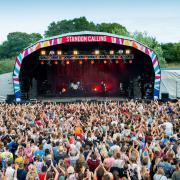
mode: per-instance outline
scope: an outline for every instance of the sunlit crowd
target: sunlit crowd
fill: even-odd
[[[39,102],[35,103],[21,103],[14,104],[0,103],[0,179],[4,180],[104,180],[165,180],[169,179],[176,180],[180,180],[180,100],[173,102],[150,101],[148,102],[128,100],[123,102],[86,102],[64,103],[43,103]]]

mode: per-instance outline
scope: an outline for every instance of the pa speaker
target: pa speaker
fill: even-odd
[[[161,93],[161,99],[166,100],[164,99],[169,99],[169,93]]]

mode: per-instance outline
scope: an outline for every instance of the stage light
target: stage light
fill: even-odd
[[[116,60],[115,63],[118,64],[119,62],[119,60]]]
[[[93,65],[95,63],[94,60],[91,60],[91,64]]]
[[[129,64],[132,64],[134,62],[131,60],[129,60]]]
[[[86,62],[88,59],[88,57],[86,56],[84,58]]]
[[[46,55],[46,51],[45,50],[41,50],[41,55]]]
[[[123,50],[119,50],[118,52],[119,54],[123,54]]]
[[[62,51],[60,50],[58,50],[57,53],[57,55],[62,55]]]
[[[66,60],[66,64],[69,65],[70,63],[69,59],[67,62]]]
[[[74,55],[77,55],[78,53],[77,49],[76,51],[75,49],[73,52]]]
[[[107,64],[107,60],[104,60],[104,64]]]
[[[54,61],[54,64],[57,65],[58,63],[58,61]]]
[[[81,61],[80,59],[79,64],[82,65],[83,63],[82,59]]]
[[[110,55],[114,55],[114,50],[110,50]]]
[[[40,64],[43,65],[45,64],[44,61],[41,61]]]
[[[99,55],[100,53],[100,51],[99,50],[95,50],[95,55]]]
[[[101,85],[94,85],[96,86],[92,87],[92,91],[96,92],[100,92],[101,90]]]
[[[130,50],[128,48],[125,52],[126,54],[130,54]]]

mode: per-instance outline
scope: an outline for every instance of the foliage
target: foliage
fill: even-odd
[[[117,23],[105,23],[97,24],[97,25],[92,22],[88,21],[85,17],[81,17],[79,18],[75,18],[71,20],[64,20],[56,22],[52,22],[48,27],[47,31],[45,31],[45,37],[49,37],[65,33],[73,32],[86,31],[95,31],[112,33],[122,35],[129,35],[129,33],[125,27]]]
[[[21,50],[35,42],[42,38],[42,36],[40,34],[36,33],[29,34],[21,32],[13,32],[8,34],[7,39],[1,46],[0,44],[0,59],[5,58],[10,58],[17,55]]]
[[[143,32],[136,32],[133,34],[133,38],[138,41],[152,49],[153,49],[156,54],[157,54],[159,63],[160,63],[160,66],[166,66],[166,61],[163,55],[163,51],[160,43],[158,43],[158,42],[154,37],[148,36],[147,32],[141,33]]]
[[[169,43],[163,44],[161,45],[164,53],[164,57],[168,63],[170,63],[175,62],[180,63],[180,42],[178,43]]]
[[[45,37],[48,37],[57,35],[65,33],[73,32],[84,31],[88,30],[89,31],[96,31],[96,27],[94,23],[92,22],[86,21],[88,20],[84,17],[79,17],[81,18],[75,18],[71,20],[64,20],[56,22],[52,22],[48,27],[47,31],[45,31]]]
[[[130,34],[125,27],[117,23],[100,23],[102,24],[97,24],[96,29],[96,30],[100,32],[104,32],[111,33],[119,35],[129,36]]]

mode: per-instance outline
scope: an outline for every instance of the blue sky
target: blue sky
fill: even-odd
[[[107,22],[116,22],[121,24],[125,26],[130,32],[139,31],[147,31],[149,35],[156,37],[157,40],[161,42],[180,42],[180,0],[28,0],[0,0],[0,44],[5,40],[8,33],[16,31],[27,32],[27,33],[36,32],[43,34],[47,27],[52,21],[56,21],[64,19],[71,19],[76,17],[85,16],[87,19],[96,23]]]

